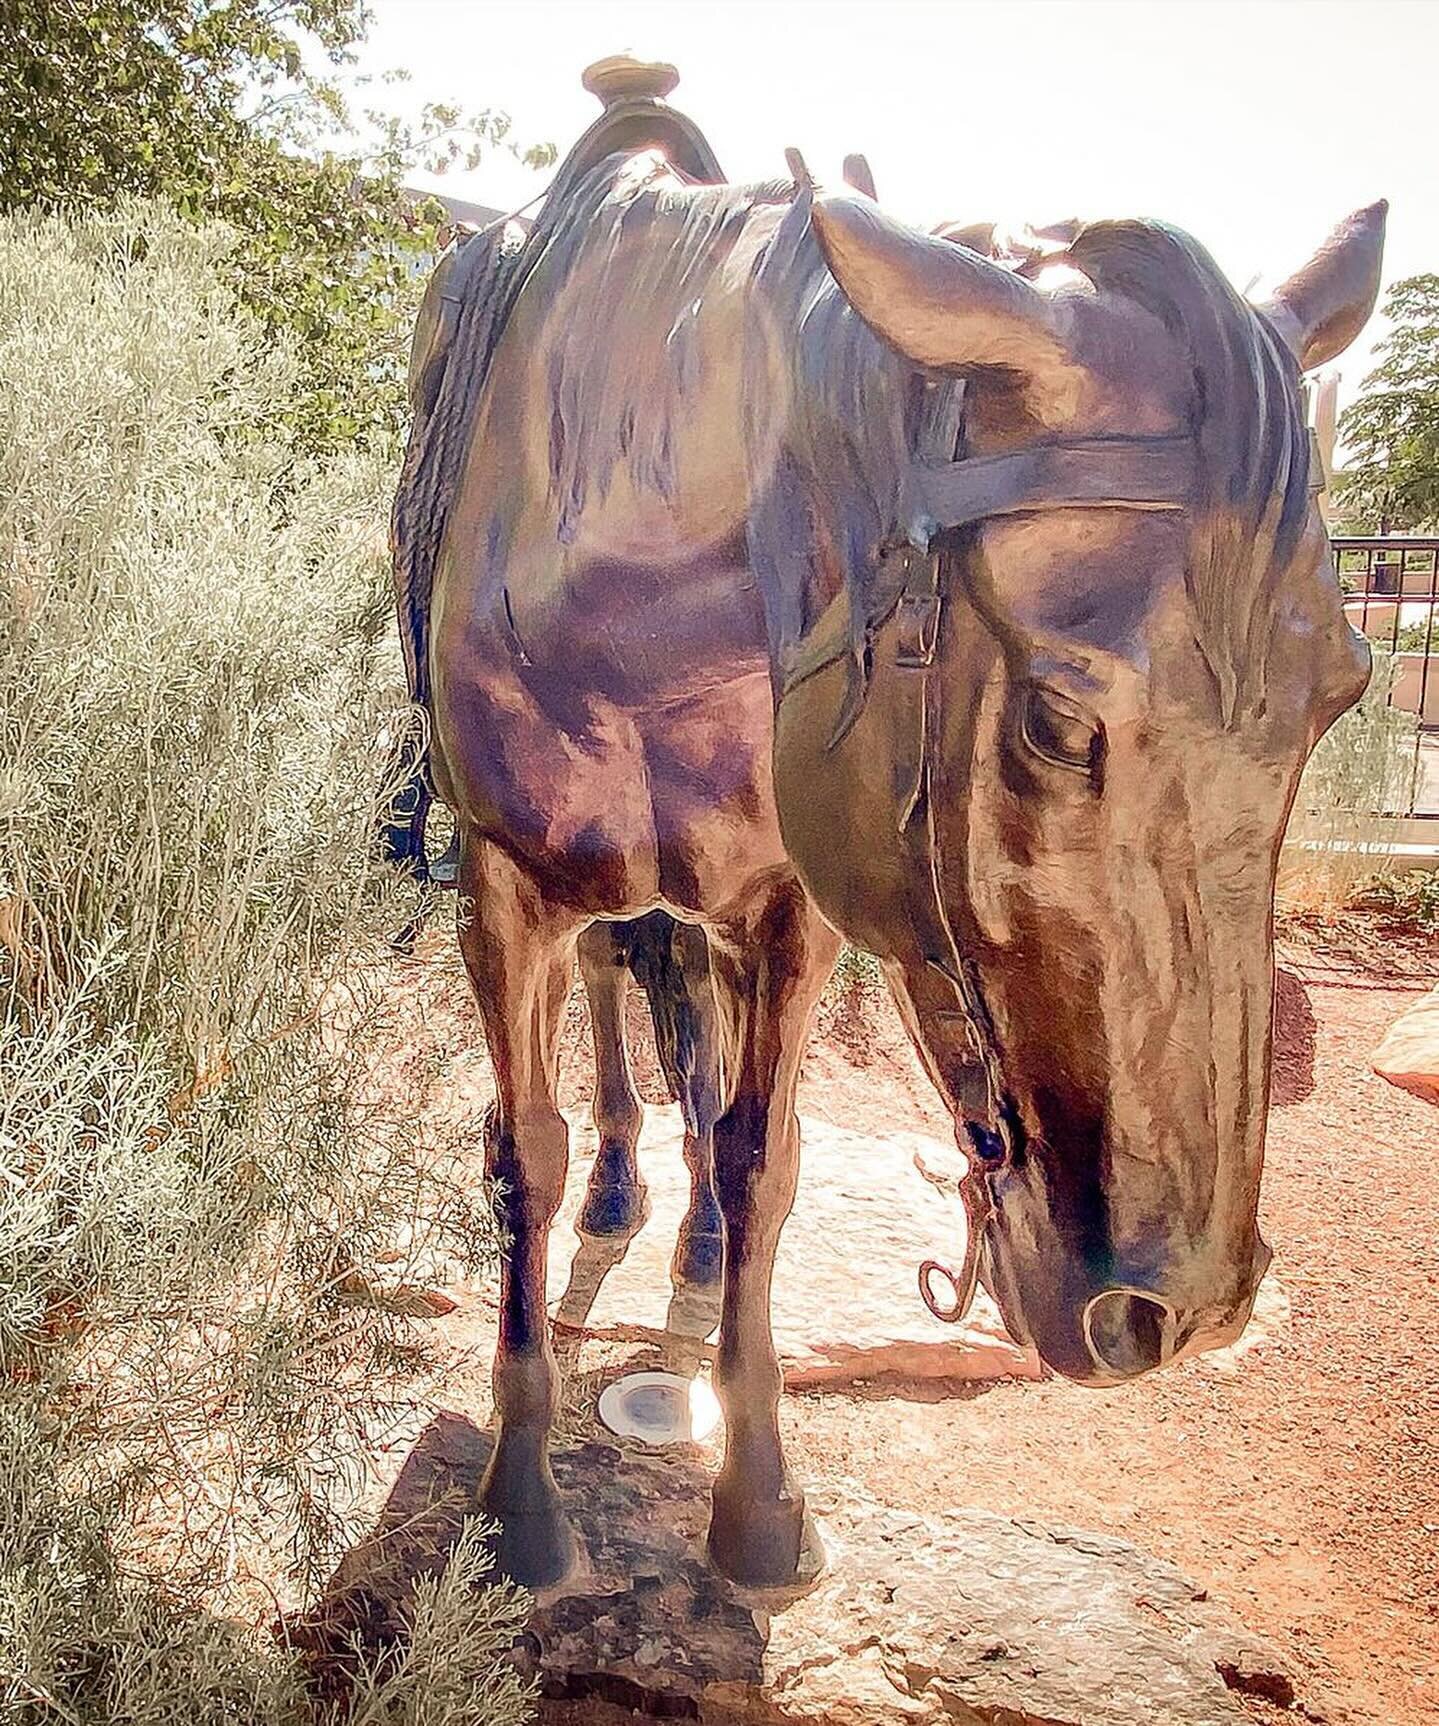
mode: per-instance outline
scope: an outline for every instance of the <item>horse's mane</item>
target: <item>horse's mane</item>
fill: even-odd
[[[958,380],[926,375],[874,335],[855,312],[828,271],[811,224],[811,192],[801,187],[756,268],[748,319],[744,397],[751,468],[750,559],[766,603],[772,654],[780,668],[811,626],[833,581],[820,579],[823,568],[837,573],[850,592],[855,651],[861,652],[882,551],[898,530],[902,479],[915,444],[914,425],[926,391],[952,397],[964,388]],[[780,439],[764,436],[768,396],[778,389],[786,398]]]
[[[787,206],[755,261],[747,302],[742,391],[751,490],[748,553],[766,608],[771,649],[778,668],[808,631],[836,576],[848,587],[859,652],[883,547],[895,536],[902,478],[922,413],[942,424],[961,382],[925,373],[881,342],[852,310],[826,267],[810,222],[811,190],[788,179],[745,184],[692,185],[659,157],[618,155],[599,162],[564,199],[547,206],[519,256],[497,254],[471,287],[428,437],[417,434],[406,462],[408,481],[430,469],[425,497],[396,505],[398,571],[415,565],[411,582],[401,582],[402,619],[413,613],[416,668],[421,665],[430,571],[486,365],[520,283],[542,276],[548,300],[569,293],[560,334],[550,347],[550,477],[561,540],[569,538],[589,498],[602,498],[623,466],[636,489],[674,496],[673,432],[699,379],[693,308],[759,206]],[[1186,572],[1199,642],[1214,675],[1226,724],[1261,679],[1276,584],[1269,573],[1292,559],[1307,518],[1309,448],[1299,402],[1296,365],[1270,325],[1236,294],[1195,241],[1157,222],[1092,223],[1080,232],[1065,257],[1099,289],[1133,300],[1159,319],[1191,358],[1200,483]],[[444,434],[445,453],[423,448]]]
[[[1309,514],[1309,441],[1302,414],[1297,363],[1267,320],[1234,291],[1207,253],[1189,236],[1156,221],[1090,223],[1075,239],[1067,258],[1099,288],[1124,296],[1154,314],[1188,353],[1194,380],[1194,432],[1199,448],[1197,495],[1186,575],[1198,640],[1217,684],[1224,724],[1263,686],[1263,668],[1279,577],[1295,554]]]
[[[790,202],[796,189],[788,179],[744,184],[691,185],[659,156],[610,157],[596,166],[576,188],[539,263],[549,304],[563,303],[558,332],[548,345],[551,491],[557,505],[559,538],[568,542],[589,497],[603,498],[622,466],[637,490],[674,498],[674,433],[690,391],[700,384],[696,310],[707,285],[725,263],[756,208]]]

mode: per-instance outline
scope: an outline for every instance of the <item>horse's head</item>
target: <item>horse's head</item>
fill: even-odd
[[[884,340],[920,365],[967,376],[966,441],[971,456],[1072,438],[1193,435],[1197,481],[1182,509],[1054,508],[990,519],[975,530],[949,601],[937,672],[942,688],[934,820],[944,908],[984,996],[1013,1129],[1008,1162],[991,1177],[995,1208],[986,1251],[988,1277],[1011,1325],[1063,1373],[1091,1383],[1111,1383],[1238,1335],[1269,1256],[1256,1227],[1270,1063],[1273,892],[1278,851],[1301,770],[1318,737],[1365,688],[1369,652],[1347,625],[1311,488],[1300,373],[1338,354],[1362,328],[1376,295],[1385,206],[1355,215],[1262,311],[1244,303],[1190,238],[1154,223],[1104,223],[1082,229],[1065,255],[1065,279],[1030,282],[954,244],[894,225],[865,199],[821,198],[813,218],[832,272],[855,309]]]

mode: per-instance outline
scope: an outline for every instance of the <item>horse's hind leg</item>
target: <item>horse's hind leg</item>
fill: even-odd
[[[794,1200],[798,1177],[799,1125],[794,1105],[800,1062],[813,1008],[840,945],[795,881],[779,887],[744,925],[723,931],[712,943],[719,1004],[726,1025],[726,1056],[734,1055],[732,1096],[715,1129],[716,1178],[725,1227],[724,1300],[715,1376],[726,1423],[726,1457],[714,1484],[709,1549],[718,1568],[738,1582],[756,1585],[790,1584],[818,1564],[817,1542],[807,1542],[804,1500],[787,1469],[777,1422],[782,1377],[770,1327],[770,1288],[779,1235]]]
[[[714,1130],[723,1108],[721,1042],[707,938],[702,928],[670,920],[667,961],[657,977],[647,980],[660,1055],[669,1083],[681,1106],[685,1129],[684,1154],[691,1178],[690,1206],[681,1223],[671,1268],[675,1288],[713,1286],[721,1279],[723,1255],[722,1222],[714,1178]]]
[[[576,1227],[582,1235],[625,1239],[640,1229],[646,1214],[646,1191],[637,1167],[636,1148],[644,1114],[631,1069],[625,1033],[624,1006],[629,983],[629,923],[595,922],[580,935],[578,945],[579,963],[589,1002],[596,1062],[594,1117],[599,1146]]]
[[[495,1073],[497,1100],[486,1122],[486,1170],[497,1184],[498,1204],[506,1238],[501,1270],[499,1334],[494,1374],[497,1429],[494,1450],[480,1490],[481,1508],[499,1524],[495,1558],[503,1573],[532,1588],[558,1582],[569,1569],[575,1549],[548,1460],[549,1437],[559,1385],[546,1311],[547,1236],[563,1194],[567,1161],[567,1127],[554,1098],[559,1032],[571,980],[573,924],[555,915],[525,876],[495,847],[466,834],[462,847],[460,944],[481,1011]]]

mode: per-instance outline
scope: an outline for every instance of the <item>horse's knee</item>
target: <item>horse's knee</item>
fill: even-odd
[[[568,1159],[568,1123],[552,1104],[540,1104],[503,1119],[494,1109],[487,1118],[486,1129],[488,1173],[502,1185],[501,1201],[507,1220],[517,1225],[547,1223],[558,1209],[563,1196]]]

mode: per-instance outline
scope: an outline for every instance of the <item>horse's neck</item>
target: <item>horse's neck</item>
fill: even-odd
[[[916,369],[875,337],[844,298],[816,255],[800,252],[791,265],[792,276],[779,284],[781,324],[791,336],[785,425],[766,471],[753,463],[749,537],[752,565],[764,596],[772,659],[782,665],[842,587],[862,602],[882,549],[897,533],[903,477],[915,448],[923,385]]]

